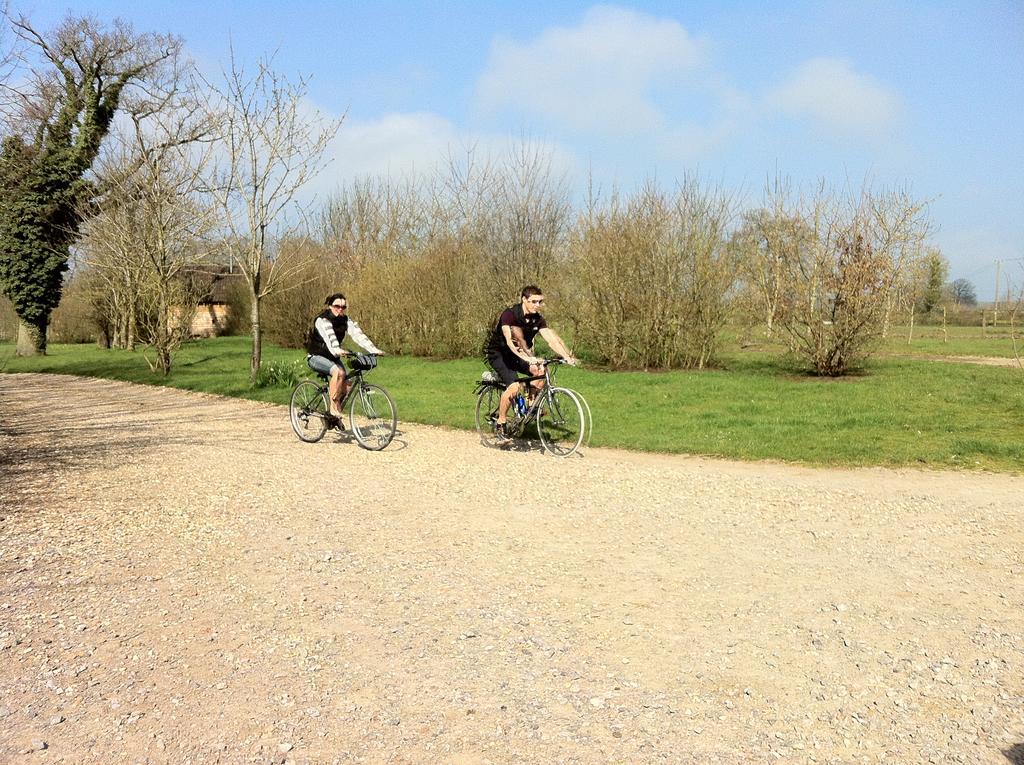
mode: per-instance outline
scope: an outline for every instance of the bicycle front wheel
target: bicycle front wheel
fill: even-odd
[[[584,412],[585,421],[584,432],[584,438],[583,445],[589,446],[591,441],[593,429],[593,420],[591,410],[587,401],[583,395],[578,391],[574,389],[567,389],[577,398],[581,405]]]
[[[562,388],[551,389],[544,397],[538,416],[538,432],[542,445],[552,455],[564,457],[573,454],[579,447],[584,436],[585,423],[583,409],[577,398],[570,390]]]
[[[351,399],[349,408],[350,424],[352,432],[360,446],[369,450],[382,450],[390,444],[397,430],[397,416],[395,404],[387,391],[378,385],[364,383],[350,393]]]
[[[327,398],[323,389],[312,381],[301,381],[294,389],[290,399],[289,410],[290,419],[293,430],[302,441],[311,443],[319,441],[324,435],[328,427],[329,410]]]

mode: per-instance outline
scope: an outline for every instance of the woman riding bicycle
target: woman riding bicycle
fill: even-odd
[[[329,378],[330,415],[338,419],[342,418],[341,403],[348,391],[345,368],[340,359],[349,353],[340,345],[347,335],[358,345],[370,354],[384,355],[347,314],[348,301],[342,293],[334,293],[325,299],[326,309],[317,316],[307,339],[307,365],[317,373]]]

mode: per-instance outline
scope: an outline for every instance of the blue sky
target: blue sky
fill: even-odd
[[[178,33],[201,66],[212,72],[227,58],[229,40],[240,57],[249,61],[276,50],[275,65],[287,73],[312,75],[310,97],[325,114],[347,116],[331,150],[333,160],[316,185],[326,191],[357,175],[432,171],[436,164],[473,146],[499,152],[523,137],[544,145],[578,190],[592,177],[601,185],[628,189],[652,174],[666,184],[693,171],[741,196],[747,206],[756,205],[767,178],[780,174],[801,185],[824,179],[839,186],[906,186],[918,198],[931,200],[933,239],[951,262],[951,278],[969,277],[985,300],[993,294],[997,259],[1004,277],[1024,285],[1024,2],[782,2],[776,3],[691,1],[600,4],[576,2],[288,2],[194,2],[13,0],[12,5],[43,27],[55,23],[70,9],[106,20],[121,16],[140,30]]]

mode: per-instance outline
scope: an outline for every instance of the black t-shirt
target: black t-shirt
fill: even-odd
[[[540,313],[526,315],[521,304],[510,307],[501,313],[493,330],[486,350],[488,354],[498,353],[511,354],[502,330],[503,326],[517,327],[521,329],[527,348],[531,348],[537,334],[548,325]]]

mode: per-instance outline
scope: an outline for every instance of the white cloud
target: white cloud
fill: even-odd
[[[658,136],[657,146],[662,156],[684,163],[695,163],[720,150],[739,132],[741,126],[735,118],[724,117],[708,124],[701,124],[694,122],[684,122],[676,124]]]
[[[806,117],[840,136],[857,136],[882,137],[896,125],[902,113],[902,101],[897,93],[869,76],[857,72],[848,60],[821,57],[809,60],[802,64],[783,82],[766,93],[765,101],[771,108],[796,117]]]
[[[704,58],[703,45],[676,22],[613,6],[597,6],[589,10],[577,27],[552,27],[525,44],[503,38],[493,43],[487,67],[477,83],[477,98],[481,109],[491,112],[506,110],[525,112],[571,128],[613,134],[628,134],[662,127],[665,118],[648,92],[653,85],[683,80],[697,71]]]
[[[448,148],[459,141],[458,131],[447,119],[432,113],[419,112],[415,113],[393,113],[371,121],[346,120],[328,149],[332,162],[325,174],[345,178],[369,175],[386,175],[397,177],[419,173],[431,173],[439,162],[443,162]]]
[[[569,151],[556,144],[532,138],[475,133],[462,130],[443,117],[429,112],[394,113],[370,120],[346,119],[325,153],[326,167],[302,191],[302,198],[307,203],[315,197],[321,199],[337,190],[353,179],[367,176],[397,179],[431,176],[447,170],[450,161],[462,162],[470,150],[480,162],[487,158],[498,160],[505,158],[513,145],[526,147],[539,153],[550,161],[551,170],[555,175],[571,172],[576,167],[576,159]]]

